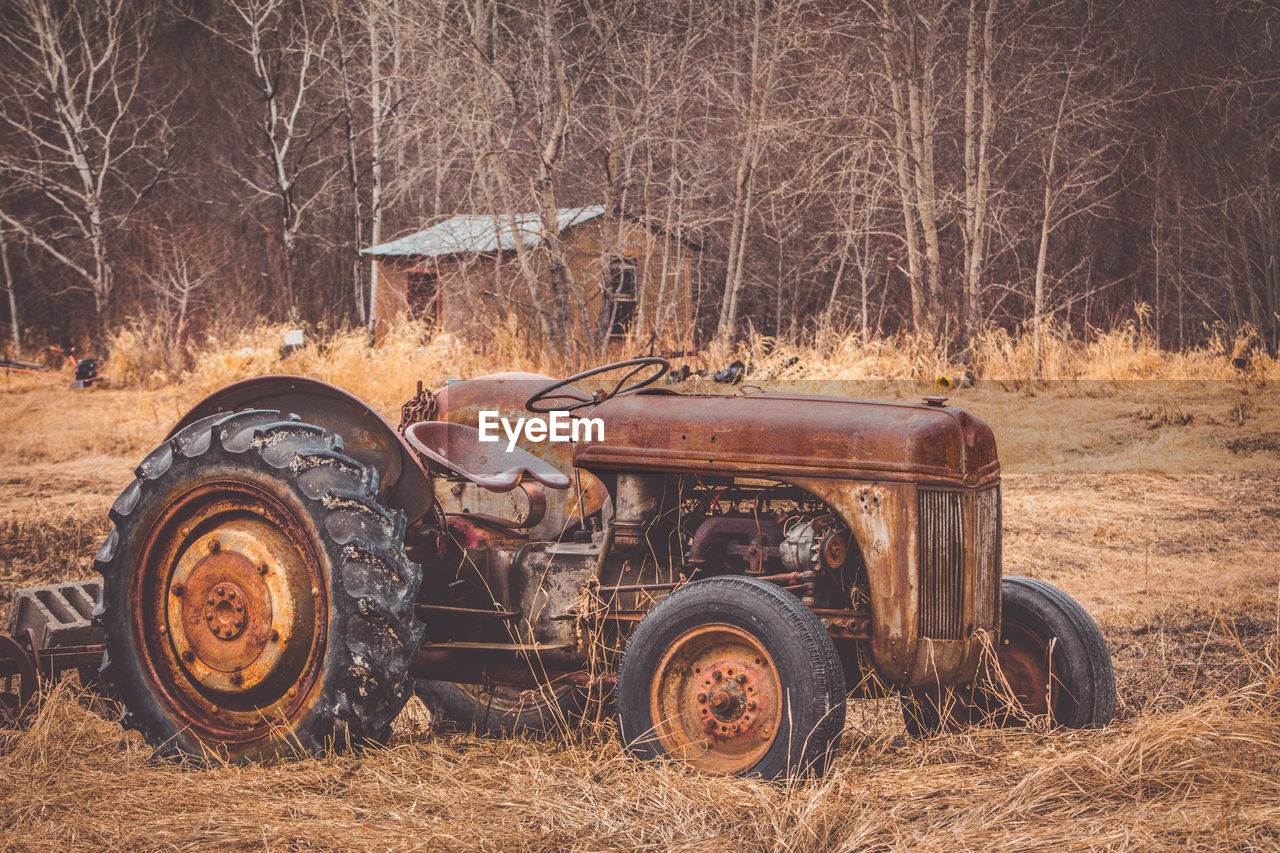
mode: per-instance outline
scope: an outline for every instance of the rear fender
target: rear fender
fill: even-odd
[[[378,500],[385,506],[402,510],[411,523],[431,511],[434,499],[429,476],[410,447],[386,420],[360,399],[330,384],[300,376],[272,375],[240,381],[215,391],[186,413],[168,433],[169,439],[190,423],[212,414],[249,409],[270,409],[295,414],[305,421],[342,436],[344,453],[379,472]]]

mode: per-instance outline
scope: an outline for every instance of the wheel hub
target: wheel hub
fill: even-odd
[[[255,689],[273,676],[292,657],[300,599],[312,590],[299,588],[298,552],[278,529],[258,518],[238,517],[227,520],[190,541],[179,556],[168,586],[166,627],[183,672],[203,687],[223,693],[242,693]]]
[[[244,630],[246,615],[246,596],[242,590],[232,583],[219,583],[213,590],[211,595],[207,598],[204,610],[204,619],[211,633],[217,638],[230,641],[241,635]]]
[[[690,630],[675,641],[660,661],[651,690],[651,707],[657,735],[667,754],[684,760],[703,771],[731,774],[748,771],[768,752],[776,736],[782,709],[780,680],[772,660],[754,635],[730,625],[711,625]]]

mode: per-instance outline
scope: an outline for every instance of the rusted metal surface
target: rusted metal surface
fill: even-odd
[[[39,681],[34,655],[14,638],[7,635],[0,635],[0,722],[7,724],[15,723],[25,709],[38,688]]]
[[[774,662],[758,640],[746,631],[726,624],[710,624],[697,627],[678,637],[659,660],[650,689],[650,712],[655,724],[654,734],[665,754],[706,773],[731,774],[747,772],[767,753],[776,739],[784,708],[784,690]]]
[[[529,687],[555,681],[581,671],[581,661],[573,652],[573,644],[539,644],[456,642],[425,644],[414,656],[411,672],[414,678],[471,683],[498,683]]]
[[[515,489],[504,492],[492,492],[472,482],[443,483],[436,494],[446,515],[467,516],[483,522],[516,529],[535,528],[545,516],[547,508],[546,492],[542,484],[535,482],[520,482]]]
[[[714,516],[699,525],[690,542],[687,561],[692,566],[701,566],[728,558],[742,562],[745,572],[760,575],[768,558],[780,558],[779,546],[783,539],[782,525],[772,518]]]
[[[1034,716],[1051,714],[1062,697],[1060,683],[1053,673],[1051,651],[1031,629],[1016,622],[1002,624],[997,656],[1001,674],[1016,702],[1016,707],[997,709],[997,714]],[[989,675],[986,680],[999,683]]]
[[[287,508],[268,490],[242,480],[209,480],[175,497],[150,527],[142,545],[129,594],[130,621],[141,666],[159,701],[198,736],[215,743],[244,743],[267,735],[273,726],[297,713],[317,678],[327,634],[327,591],[319,561],[310,538]]]
[[[405,437],[412,448],[446,470],[489,491],[504,492],[512,490],[525,476],[553,489],[567,489],[571,483],[570,478],[545,461],[518,447],[508,448],[501,440],[491,443],[481,442],[479,431],[470,425],[441,421],[418,422],[406,430]]]
[[[171,438],[186,426],[206,416],[254,408],[276,410],[297,415],[304,421],[342,436],[344,453],[379,472],[379,498],[386,506],[403,510],[411,523],[432,511],[432,490],[429,477],[416,455],[391,425],[369,406],[354,396],[330,384],[299,376],[275,375],[245,380],[222,388],[198,403],[173,426],[166,438]]]
[[[581,525],[584,519],[598,513],[610,495],[603,482],[589,472],[573,467],[571,445],[559,442],[530,442],[522,431],[515,446],[540,458],[557,470],[570,476],[573,482],[568,490],[546,494],[547,506],[543,519],[527,531],[531,539],[555,540],[567,529]],[[555,381],[553,377],[527,373],[500,373],[462,381],[437,389],[438,419],[478,427],[479,411],[496,411],[499,416],[512,419],[529,416],[523,404],[531,394]],[[589,396],[577,390],[580,399],[589,400]]]
[[[583,619],[600,618],[618,644],[661,595],[700,573],[743,572],[765,578],[794,593],[818,613],[832,636],[866,651],[887,683],[910,687],[965,680],[977,669],[978,634],[997,630],[999,617],[999,466],[992,432],[980,421],[938,399],[922,404],[885,403],[767,392],[721,396],[689,396],[651,390],[605,399],[570,385],[559,392],[605,422],[604,440],[574,444],[520,440],[510,457],[503,442],[480,444],[476,430],[482,409],[509,418],[525,416],[524,403],[556,380],[531,374],[501,374],[455,383],[436,392],[437,421],[418,422],[403,440],[367,406],[331,386],[291,377],[273,377],[226,388],[189,412],[183,424],[216,409],[255,407],[286,409],[342,435],[351,454],[379,469],[390,504],[419,519],[433,510],[432,484],[421,459],[433,460],[440,510],[447,515],[449,561],[436,576],[444,600],[424,600],[421,616],[436,632],[417,657],[416,671],[455,682],[524,677],[531,660],[562,678],[581,666]],[[301,647],[323,642],[324,628],[288,611],[312,582],[306,550],[263,500],[231,496],[255,505],[249,513],[202,526],[197,539],[220,529],[229,543],[226,556],[186,556],[204,542],[186,542],[182,530],[159,537],[174,542],[170,586],[155,589],[165,609],[150,617],[153,629],[177,627],[169,659],[153,644],[153,671],[223,698],[307,680],[312,658]],[[685,483],[753,484],[764,481],[798,489],[801,516],[736,509],[699,509],[688,531],[665,519],[677,517]],[[685,656],[746,655],[741,641],[720,634],[717,639],[692,641]],[[760,744],[710,747],[709,770],[746,760]],[[252,566],[282,559],[288,584],[271,588]],[[208,709],[176,688],[173,702],[197,721]],[[173,594],[172,581],[199,588],[199,606]],[[267,703],[271,713],[288,715],[289,702],[282,695]],[[284,542],[250,522],[267,519]],[[604,600],[582,608],[584,589]],[[238,726],[220,718],[202,724],[226,729]],[[474,592],[455,596],[453,589],[465,580]]]
[[[605,421],[605,440],[579,444],[574,449],[574,463],[592,470],[640,470],[751,476],[783,479],[815,477],[910,481],[978,487],[999,475],[993,434],[984,423],[956,408],[765,392],[736,396],[693,396],[641,392],[608,400],[589,412]]]
[[[833,638],[854,640],[871,639],[872,616],[869,612],[818,608],[813,608],[813,612],[821,621]]]
[[[958,616],[953,620],[960,630],[950,638],[923,636],[931,624],[921,616],[924,583],[921,570],[922,555],[929,553],[922,543],[922,535],[929,535],[933,521],[921,521],[919,487],[909,483],[870,483],[853,486],[837,480],[799,478],[788,481],[809,491],[837,511],[859,545],[866,568],[872,614],[871,653],[880,674],[891,683],[912,686],[959,682],[971,678],[978,664],[982,631],[994,634],[998,630],[999,550],[999,527],[990,523],[991,488],[997,484],[987,483],[984,488],[956,490],[961,538],[949,546],[958,550],[945,578],[952,586],[945,591]]]

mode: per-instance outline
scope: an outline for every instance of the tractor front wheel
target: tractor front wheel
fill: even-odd
[[[917,737],[974,725],[1021,726],[1034,717],[1047,718],[1051,725],[1073,728],[1105,727],[1114,718],[1116,695],[1114,672],[1106,642],[1095,623],[1079,603],[1052,585],[1034,578],[1008,576],[1003,579],[1001,634],[994,661],[984,661],[974,682],[959,687],[922,689],[903,696],[903,710],[908,732]]]
[[[775,779],[825,770],[844,726],[846,697],[843,670],[830,636],[812,612],[791,594],[770,583],[747,577],[720,576],[693,582],[675,590],[644,617],[628,643],[619,671],[617,702],[621,734],[629,749],[640,758],[675,760],[703,772]]]

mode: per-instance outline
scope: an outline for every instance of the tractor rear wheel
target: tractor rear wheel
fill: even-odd
[[[1007,576],[1003,579],[1001,633],[997,654],[998,670],[985,661],[973,683],[959,687],[918,690],[903,696],[903,712],[909,734],[918,737],[972,725],[1021,726],[1034,717],[1047,717],[1051,725],[1073,728],[1105,727],[1114,717],[1116,698],[1114,670],[1104,637],[1090,616],[1074,599],[1052,585],[1034,578]]]
[[[670,759],[707,773],[756,776],[771,780],[825,770],[843,729],[846,705],[843,669],[829,634],[811,611],[794,596],[771,583],[741,576],[717,576],[683,585],[658,604],[642,620],[627,645],[618,675],[617,704],[622,738],[632,752],[643,759]]]
[[[122,723],[141,732],[163,756],[244,761],[314,753],[382,737],[410,694],[409,665],[424,633],[413,612],[422,570],[404,554],[404,514],[381,507],[376,500],[377,473],[343,454],[340,437],[273,410],[211,415],[183,429],[145,458],[109,513],[115,525],[95,562],[105,581],[98,616],[105,630],[107,653],[101,672],[123,703]]]

